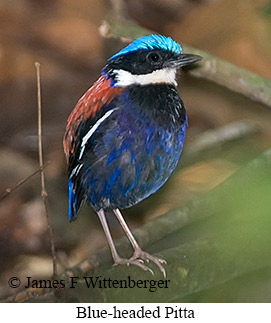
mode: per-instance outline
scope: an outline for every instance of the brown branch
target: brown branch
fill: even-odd
[[[114,16],[120,21],[122,21],[128,19],[127,6],[126,2],[123,0],[110,0],[110,1]]]
[[[21,186],[33,177],[43,169],[47,166],[48,166],[49,162],[48,160],[43,166],[42,168],[40,167],[34,172],[22,180],[18,182],[15,186],[11,188],[7,188],[5,193],[3,193],[0,197],[0,201],[1,201],[7,197],[10,194]]]
[[[222,59],[216,57],[204,51],[196,49],[184,44],[183,48],[185,52],[190,52],[202,56],[203,60],[199,64],[198,68],[190,71],[193,76],[209,80],[226,87],[235,92],[239,93],[264,104],[271,107],[271,79],[267,79],[261,76],[243,68],[230,63]]]
[[[190,69],[189,73],[194,76],[212,81],[215,83],[228,88],[233,91],[241,94],[266,105],[271,107],[271,79],[267,79],[245,69],[230,63],[222,59],[216,57],[204,51],[182,44],[184,52],[195,54],[202,56],[203,58],[198,65],[198,68]],[[105,45],[110,46],[111,54],[120,48],[120,42],[127,44],[127,40],[131,41],[141,36],[153,33],[153,31],[144,28],[132,21],[119,22],[112,14],[107,20],[103,22],[100,28],[101,36],[106,39]],[[114,46],[107,40],[114,39]]]
[[[270,148],[211,191],[207,194],[145,224],[134,231],[134,235],[142,247],[147,250],[153,247],[159,255],[167,259],[168,263],[168,276],[172,282],[172,286],[165,294],[156,292],[153,296],[148,292],[144,301],[154,301],[154,297],[159,302],[173,301],[175,297],[184,297],[192,293],[204,290],[256,270],[270,266],[270,205],[269,200],[270,184],[271,148]],[[122,279],[128,275],[135,277],[150,279],[149,275],[132,266],[130,268],[123,266],[112,267],[112,258],[108,248],[103,248],[93,256],[60,275],[61,280],[73,276],[79,277],[92,275],[99,276]],[[131,293],[122,289],[120,296],[117,289],[105,290],[96,289],[89,293],[89,289],[85,290],[78,280],[78,286],[74,289],[65,288],[68,295],[74,301],[93,302],[116,301],[118,296],[118,301],[142,301],[142,295],[135,290]],[[7,302],[38,301],[56,301],[53,291],[36,289],[32,291],[23,291],[2,301]],[[133,252],[125,236],[116,243],[117,249],[121,251],[122,256],[128,257]],[[190,237],[192,224],[197,227],[197,223],[201,223],[203,227],[202,233],[183,240],[182,236]],[[206,236],[205,230],[206,225],[212,228]],[[65,294],[61,301],[69,301]],[[174,241],[173,245],[165,242],[169,240]],[[258,214],[254,214],[255,210],[259,210]]]
[[[123,266],[112,267],[112,258],[108,248],[103,248],[94,256],[61,275],[61,280],[73,276],[80,277],[75,288],[69,288],[69,278],[67,284],[66,293],[60,301],[65,302],[155,302],[168,302],[177,301],[194,293],[201,292],[250,273],[270,266],[270,205],[269,200],[270,184],[271,148],[270,148],[211,191],[205,195],[142,226],[134,231],[134,235],[144,249],[148,250],[152,248],[168,261],[167,269],[168,277],[171,281],[169,288],[158,290],[153,294],[146,290],[134,288],[132,294],[129,289],[108,288],[104,289],[94,288],[90,291],[84,283],[82,276],[110,277],[112,279],[125,279],[128,275],[135,279],[149,279],[154,277],[133,266],[129,267]],[[25,291],[16,296],[15,301],[26,301],[53,302],[57,301],[53,291],[47,289],[35,296],[35,292],[27,295]],[[126,237],[119,240],[116,244],[122,255],[127,257],[132,251]],[[153,279],[161,279],[158,272]],[[203,230],[199,230],[198,223],[201,223]],[[207,234],[205,228],[209,228]]]
[[[38,113],[38,128],[39,150],[39,159],[41,179],[41,196],[43,200],[44,204],[45,210],[48,226],[49,233],[51,246],[51,251],[53,263],[53,278],[57,277],[57,263],[55,247],[54,239],[51,221],[49,214],[48,199],[48,195],[45,184],[44,166],[43,161],[43,157],[42,134],[42,121],[41,94],[40,71],[40,63],[36,62],[35,64],[37,75],[37,91]]]

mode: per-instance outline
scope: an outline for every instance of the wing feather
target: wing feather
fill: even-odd
[[[63,142],[64,150],[69,167],[69,217],[70,221],[75,220],[81,207],[87,198],[83,189],[82,180],[84,183],[84,178],[82,178],[82,174],[83,164],[78,159],[78,155],[80,158],[80,149],[84,149],[85,147],[82,148],[81,142],[84,138],[82,132],[82,128],[86,129],[86,124],[89,128],[87,131],[91,132],[91,128],[95,126],[97,119],[102,118],[104,113],[106,118],[106,108],[103,113],[103,107],[108,105],[112,100],[123,92],[123,88],[117,87],[112,87],[111,84],[112,80],[103,75],[95,82],[91,88],[87,90],[85,94],[80,99],[68,118],[65,135],[64,134]]]
[[[93,85],[79,100],[73,111],[71,113],[68,119],[65,134],[63,140],[64,151],[66,156],[67,162],[69,162],[70,155],[74,153],[76,141],[78,135],[76,131],[81,122],[85,122],[88,118],[93,118],[94,121],[96,113],[101,110],[103,106],[109,104],[115,97],[120,95],[123,91],[123,88],[117,87],[111,87],[112,79],[107,79],[105,75],[102,75]]]

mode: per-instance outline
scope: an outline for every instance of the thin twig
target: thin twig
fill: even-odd
[[[45,210],[48,226],[49,233],[51,246],[51,251],[53,263],[53,278],[57,278],[57,263],[55,247],[53,232],[52,227],[51,220],[49,216],[48,198],[48,194],[45,186],[45,182],[44,167],[43,160],[42,137],[42,121],[41,110],[42,112],[41,105],[41,95],[40,72],[40,63],[36,61],[35,65],[37,74],[37,90],[38,112],[38,127],[39,149],[39,159],[41,179],[41,196],[43,200],[44,204]]]
[[[15,186],[11,188],[7,188],[5,193],[3,193],[0,197],[0,201],[1,201],[14,191],[38,173],[43,169],[49,164],[49,161],[48,161],[41,167],[40,167],[34,172],[22,180],[18,182]]]

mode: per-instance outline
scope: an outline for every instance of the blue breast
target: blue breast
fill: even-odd
[[[181,155],[187,124],[186,114],[181,100],[174,86],[168,85],[153,85],[142,87],[138,86],[127,90],[116,100],[111,102],[107,109],[115,109],[113,113],[100,125],[90,139],[86,146],[84,155],[82,159],[83,167],[80,173],[80,183],[83,187],[90,203],[95,210],[110,208],[111,209],[117,208],[121,209],[129,207],[139,202],[158,190],[166,181],[175,168]]]

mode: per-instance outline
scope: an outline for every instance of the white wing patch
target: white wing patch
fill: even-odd
[[[83,165],[84,164],[80,164],[76,166],[71,173],[70,178],[74,176],[72,175],[78,175],[79,172]]]
[[[101,124],[101,123],[109,117],[114,111],[118,109],[119,108],[114,108],[114,109],[107,111],[104,115],[104,116],[97,120],[98,121],[94,124],[83,138],[81,144],[81,148],[79,158],[80,159],[82,158],[85,148],[85,146],[87,142],[93,134]]]

